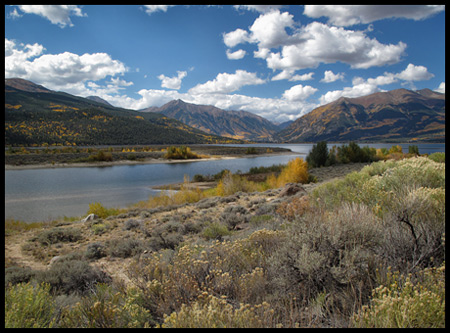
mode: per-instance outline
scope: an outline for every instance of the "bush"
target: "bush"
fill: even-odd
[[[46,230],[37,235],[37,241],[43,245],[48,245],[55,244],[61,242],[75,242],[83,238],[82,237],[81,230],[76,228],[53,228],[49,230]]]
[[[361,163],[375,161],[377,152],[375,148],[370,148],[367,146],[362,148],[354,142],[350,142],[349,145],[344,145],[337,148],[337,158],[340,163]]]
[[[89,203],[89,209],[87,213],[87,215],[91,214],[95,214],[96,215],[100,218],[105,218],[109,216],[116,215],[117,215],[122,211],[119,209],[111,208],[107,208],[102,205],[100,202]]]
[[[273,327],[273,310],[270,309],[269,304],[265,302],[259,305],[253,306],[246,304],[241,304],[239,308],[235,308],[223,298],[218,298],[205,292],[199,296],[197,301],[189,305],[183,304],[179,310],[164,318],[164,323],[160,326],[163,328],[256,328]]]
[[[65,328],[139,328],[148,327],[152,320],[148,310],[143,307],[141,303],[141,296],[136,288],[129,288],[123,292],[115,292],[112,287],[104,284],[98,284],[93,294],[84,298],[73,307],[69,309],[64,309],[59,326]]]
[[[435,152],[437,153],[432,153],[432,154],[427,157],[435,162],[441,163],[445,163],[445,153],[441,152]]]
[[[9,284],[14,285],[21,283],[26,283],[30,281],[35,275],[35,273],[32,269],[27,267],[22,267],[15,266],[11,267],[5,268],[5,287],[9,285]]]
[[[438,268],[428,268],[420,272],[416,279],[410,275],[406,277],[398,273],[393,274],[388,273],[386,283],[374,289],[372,295],[371,304],[363,306],[359,313],[354,315],[352,319],[353,326],[361,328],[445,328],[445,264]]]
[[[102,271],[89,265],[86,261],[80,260],[61,260],[63,261],[58,261],[46,271],[39,272],[36,276],[37,282],[44,282],[49,284],[53,292],[64,294],[76,293],[79,294],[86,294],[95,290],[95,285],[99,283],[111,283],[111,278],[109,275]]]
[[[329,306],[336,309],[336,313],[349,315],[361,299],[369,298],[374,271],[373,263],[376,257],[378,244],[382,241],[382,226],[379,219],[364,205],[352,204],[346,204],[330,212],[317,209],[308,211],[289,225],[286,231],[286,237],[279,248],[274,251],[269,259],[268,272],[269,289],[280,298],[293,295],[302,300],[307,304],[318,297],[320,293],[334,295]]]
[[[144,247],[141,241],[137,239],[127,238],[129,239],[114,239],[107,242],[107,253],[112,257],[127,258],[132,257],[143,252]]]
[[[306,162],[307,162],[309,167],[311,168],[315,168],[323,166],[325,166],[327,161],[329,157],[329,154],[326,141],[322,141],[315,144],[313,145],[312,149],[309,153],[306,158]]]
[[[419,155],[419,149],[417,145],[409,145],[408,149],[408,153],[410,154]]]
[[[86,258],[91,259],[99,259],[106,256],[106,247],[103,243],[97,242],[93,242],[95,243],[90,243],[86,248],[85,254]]]
[[[178,147],[173,146],[169,147],[168,146],[165,156],[166,159],[197,159],[201,157],[193,152],[192,153],[190,148],[188,147],[182,146]]]
[[[304,160],[300,158],[295,158],[297,159],[290,160],[285,168],[281,172],[278,176],[272,175],[268,177],[267,181],[268,185],[272,188],[276,188],[281,187],[288,183],[303,183],[303,184],[307,183],[310,179],[308,172],[308,164]]]
[[[5,290],[5,328],[47,328],[55,326],[55,311],[53,298],[50,294],[50,285],[44,283],[34,287],[31,283],[13,285]]]
[[[211,222],[213,223],[208,223],[204,229],[203,230],[202,235],[206,240],[217,239],[215,240],[220,240],[225,236],[231,235],[231,231],[229,231],[226,225],[216,222]]]
[[[91,155],[89,156],[88,160],[91,161],[108,162],[113,161],[113,158],[111,153],[109,152],[104,152],[100,150],[97,154]]]

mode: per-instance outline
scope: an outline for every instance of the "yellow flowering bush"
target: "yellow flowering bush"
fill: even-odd
[[[179,311],[173,312],[169,316],[165,316],[164,323],[160,326],[163,328],[262,328],[272,326],[272,319],[274,311],[269,308],[269,304],[265,302],[253,306],[241,303],[239,307],[235,308],[227,302],[226,298],[219,298],[209,294],[206,291],[199,295],[198,300],[189,305],[183,304]]]
[[[50,284],[43,284],[34,286],[30,283],[21,283],[5,289],[5,328],[42,328],[53,327],[55,324],[55,308],[53,299],[50,293]]]
[[[373,290],[372,299],[369,305],[364,305],[359,312],[353,316],[352,320],[354,327],[367,328],[444,328],[445,326],[445,262],[440,268],[428,268],[420,272],[418,277],[414,283],[412,276],[404,276],[397,273],[388,273],[386,284],[378,287]]]

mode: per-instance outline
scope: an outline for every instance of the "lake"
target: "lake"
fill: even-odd
[[[234,173],[238,171],[247,172],[251,167],[268,166],[275,164],[285,164],[290,160],[298,156],[305,158],[313,146],[312,144],[258,144],[242,146],[282,147],[292,149],[293,155],[266,156],[194,162],[129,165],[102,167],[83,167],[16,170],[5,170],[5,218],[13,218],[27,222],[48,221],[65,216],[85,216],[91,202],[99,202],[108,207],[116,207],[123,208],[143,200],[147,200],[149,196],[159,195],[160,191],[152,189],[153,186],[177,183],[182,182],[186,174],[191,178],[196,174],[213,175],[224,169],[229,169]],[[445,152],[445,144],[417,144],[420,154],[430,154],[434,152]],[[366,146],[377,148],[389,148],[394,144],[360,144],[361,147]],[[399,144],[407,153],[409,144]],[[334,144],[329,142],[327,147],[331,148]]]

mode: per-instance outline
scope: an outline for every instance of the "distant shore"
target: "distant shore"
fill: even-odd
[[[187,163],[220,160],[225,160],[241,158],[246,158],[267,156],[280,155],[291,155],[298,154],[289,150],[280,151],[267,153],[249,154],[235,154],[235,153],[228,155],[223,154],[221,155],[213,155],[209,157],[194,159],[173,159],[151,158],[140,160],[120,160],[105,162],[95,162],[61,163],[50,163],[28,164],[17,165],[5,164],[5,170],[17,170],[40,169],[65,168],[92,167],[105,167],[114,166],[133,165],[156,164],[166,164]]]

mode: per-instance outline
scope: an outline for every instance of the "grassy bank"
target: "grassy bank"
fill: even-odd
[[[108,212],[94,220],[81,223],[67,222],[11,235],[7,240],[6,253],[19,249],[22,256],[42,263],[42,269],[27,268],[10,258],[5,271],[6,326],[73,327],[445,327],[445,159],[430,156],[382,160],[366,166],[358,163],[358,171],[334,175],[333,170],[350,170],[352,165],[340,164],[309,170],[302,160],[277,170],[263,182],[253,182],[244,177],[225,172],[213,189],[202,191],[186,187],[174,194],[165,193],[125,212]],[[319,182],[301,185],[311,179],[313,174]],[[93,205],[91,212],[98,213],[102,207]],[[56,255],[59,260],[46,267]]]

